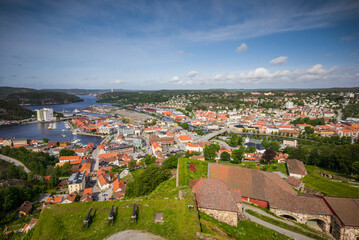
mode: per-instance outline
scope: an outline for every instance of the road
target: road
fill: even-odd
[[[250,209],[255,211],[263,215],[268,216],[277,220],[280,221],[284,222],[289,225],[293,225],[295,224],[288,221],[278,219],[258,209],[258,212],[256,208],[246,204],[243,204],[244,209],[243,212],[246,217],[253,222],[255,222],[263,226],[271,229],[289,237],[292,238],[299,240],[314,240],[314,239],[303,235],[277,226],[269,223],[265,221],[251,215],[244,210],[246,209]]]
[[[216,136],[228,131],[230,129],[224,128],[223,129],[215,132],[210,133],[200,137],[198,140],[197,138],[197,142],[207,142],[211,139],[215,137],[216,137]]]
[[[4,155],[0,154],[0,159],[8,162],[12,163],[17,166],[21,166],[23,167],[25,172],[28,174],[30,173],[30,170],[22,163],[18,160]]]

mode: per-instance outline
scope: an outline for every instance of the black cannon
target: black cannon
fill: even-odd
[[[137,207],[134,203],[132,212],[131,217],[131,223],[137,222],[138,212]]]
[[[88,228],[90,223],[92,220],[91,213],[92,209],[91,207],[83,222],[83,224],[82,228],[84,228],[85,224],[87,229]]]
[[[113,225],[114,217],[114,205],[112,205],[112,207],[108,217],[108,226],[110,223],[110,221]]]

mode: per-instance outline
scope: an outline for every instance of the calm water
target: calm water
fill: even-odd
[[[43,123],[25,124],[5,126],[0,126],[0,138],[7,138],[11,137],[32,139],[41,140],[45,137],[51,140],[64,141],[71,141],[75,138],[80,139],[82,144],[87,144],[92,141],[96,146],[102,141],[101,137],[78,135],[74,136],[71,131],[67,130],[65,127],[64,122],[56,122],[57,128],[55,129],[48,129],[49,123]],[[96,103],[96,98],[93,96],[78,96],[85,100],[82,102],[74,103],[70,104],[50,105],[30,106],[26,106],[26,108],[33,110],[42,108],[47,107],[52,108],[56,111],[72,111],[76,109],[80,109],[88,107],[92,105],[110,105],[112,104],[100,103]]]
[[[39,109],[47,107],[49,108],[53,108],[54,110],[55,111],[60,112],[65,111],[69,111],[71,112],[75,110],[76,109],[80,110],[81,109],[86,108],[93,105],[111,105],[113,104],[105,103],[97,103],[96,101],[97,99],[95,98],[97,97],[85,95],[87,96],[77,96],[85,100],[82,102],[80,102],[68,104],[46,105],[42,105],[24,106],[24,107],[31,110]]]

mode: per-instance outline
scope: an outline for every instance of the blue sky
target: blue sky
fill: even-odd
[[[58,1],[1,0],[0,5],[0,86],[7,86],[41,88],[103,88],[151,90],[161,89],[256,88],[294,88],[359,87],[359,1],[331,1],[327,0],[305,1],[294,0],[276,1],[212,1],[208,0],[172,1],[91,1]]]

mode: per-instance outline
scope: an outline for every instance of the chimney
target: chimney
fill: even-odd
[[[260,163],[258,163],[257,166],[257,170],[260,171]]]

